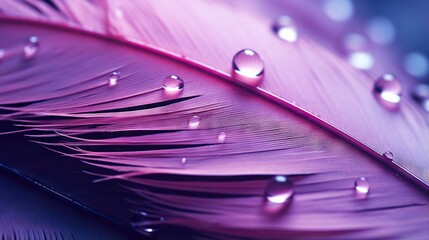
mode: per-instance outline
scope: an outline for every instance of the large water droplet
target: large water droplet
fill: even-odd
[[[422,106],[425,111],[429,112],[429,84],[419,84],[415,86],[412,93],[413,98]]]
[[[355,189],[357,193],[363,194],[367,194],[369,192],[370,186],[368,180],[364,177],[359,177],[359,178],[355,180]]]
[[[119,72],[115,71],[111,73],[108,79],[108,85],[110,86],[114,86],[116,85],[118,80],[119,80],[120,74],[119,76]]]
[[[384,152],[383,155],[385,158],[391,161],[394,159],[394,156],[392,152],[388,151],[386,152]]]
[[[288,42],[295,42],[298,38],[298,31],[296,26],[292,18],[288,16],[284,15],[279,17],[275,20],[275,21],[273,25],[273,29],[275,33],[276,33],[278,37]]]
[[[175,94],[181,91],[184,87],[184,82],[181,78],[176,75],[173,75],[166,77],[163,82],[163,87],[166,93],[173,94]]]
[[[39,41],[37,36],[31,36],[28,40],[28,42],[23,49],[25,58],[29,59],[34,57],[38,51],[39,47]]]
[[[255,86],[259,84],[262,79],[264,75],[264,64],[262,60],[258,54],[254,51],[250,49],[243,49],[235,54],[233,58],[233,71],[232,76],[236,79],[251,85]]]
[[[376,80],[374,86],[374,91],[375,95],[379,101],[381,101],[387,107],[396,107],[396,105],[400,102],[401,98],[401,92],[402,90],[401,85],[399,81],[394,75],[390,74],[384,74]]]
[[[199,126],[201,119],[199,116],[195,115],[193,116],[192,116],[188,122],[188,128],[191,129],[197,129]]]
[[[218,142],[220,143],[224,143],[226,140],[226,133],[225,132],[221,132],[218,136]]]
[[[265,197],[267,201],[267,202],[279,204],[287,203],[293,196],[294,194],[294,186],[293,181],[289,180],[287,176],[274,176],[268,183],[265,190]]]
[[[187,158],[183,157],[185,158],[181,158],[181,164],[183,165],[187,163]]]

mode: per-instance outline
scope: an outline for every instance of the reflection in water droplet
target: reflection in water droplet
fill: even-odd
[[[275,21],[273,25],[273,29],[275,33],[276,33],[278,37],[288,42],[295,42],[298,38],[298,31],[292,18],[288,16],[284,15],[279,17],[275,20]]]
[[[383,156],[389,160],[393,160],[394,158],[394,156],[392,152],[388,151],[384,153],[383,152]]]
[[[218,142],[220,143],[224,143],[226,139],[226,133],[225,132],[221,132],[218,136]]]
[[[233,71],[232,76],[236,79],[251,85],[255,86],[259,84],[262,79],[264,75],[264,65],[262,60],[258,54],[254,51],[250,49],[245,49],[236,53],[233,58]]]
[[[399,103],[401,99],[401,85],[399,81],[394,75],[390,74],[384,74],[376,80],[374,86],[374,92],[378,100],[384,103],[389,104],[393,104],[395,105]]]
[[[349,20],[352,16],[354,11],[354,6],[352,1],[350,0],[325,0],[324,4],[323,5],[323,9],[326,15],[332,20],[341,22]]]
[[[119,78],[120,77],[119,72],[115,71],[111,73],[108,79],[108,85],[110,86],[114,86],[116,85]]]
[[[406,55],[404,61],[404,67],[406,72],[412,76],[417,77],[423,77],[427,75],[429,71],[429,61],[426,56],[421,53],[415,52]]]
[[[294,185],[291,180],[289,180],[287,176],[274,176],[268,183],[265,190],[265,197],[268,202],[280,204],[288,202],[293,196],[294,194]]]
[[[28,42],[23,49],[25,58],[30,59],[28,58],[33,58],[36,54],[39,48],[39,41],[37,36],[31,36],[28,40]]]
[[[197,129],[199,127],[200,121],[201,120],[199,116],[195,115],[193,116],[192,116],[188,122],[188,128],[191,129]]]
[[[367,26],[367,31],[370,38],[370,39],[376,43],[381,44],[387,44],[391,43],[394,39],[395,35],[395,29],[393,25],[388,19],[380,17],[377,17],[371,20],[370,20]]]
[[[181,164],[186,164],[187,162],[187,158],[182,158],[181,160]]]
[[[355,189],[357,193],[366,194],[369,192],[370,186],[368,181],[365,177],[361,177],[355,180]]]
[[[172,75],[167,77],[166,77],[163,82],[163,86],[164,90],[168,93],[172,93],[174,94],[180,92],[184,87],[184,82],[181,78],[176,75]]]
[[[357,69],[363,70],[367,70],[371,69],[374,65],[374,59],[372,55],[368,52],[363,51],[361,52],[353,52],[349,54],[349,56],[348,61],[350,65]]]

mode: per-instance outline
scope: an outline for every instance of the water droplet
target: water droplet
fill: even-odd
[[[380,101],[385,104],[386,107],[396,107],[396,105],[400,102],[401,98],[401,85],[399,81],[394,75],[387,73],[388,74],[384,74],[375,81],[374,88],[374,92],[377,98]]]
[[[233,58],[233,71],[232,76],[238,80],[254,86],[258,85],[262,79],[264,75],[264,64],[262,60],[258,54],[254,51],[250,49],[243,49],[235,54]]]
[[[421,53],[417,52],[414,52],[407,54],[404,59],[404,67],[406,72],[410,75],[416,77],[423,77],[427,75],[429,71],[429,61],[427,57]]]
[[[111,73],[108,79],[108,82],[109,86],[115,86],[120,77],[119,72],[115,71]]]
[[[363,194],[367,194],[369,191],[370,186],[368,180],[364,177],[359,177],[359,178],[355,180],[355,189],[357,192],[358,193]]]
[[[394,158],[394,156],[392,152],[388,151],[386,152],[384,152],[383,155],[385,158],[392,161]]]
[[[191,129],[197,129],[199,126],[201,118],[199,116],[195,115],[193,116],[192,116],[188,122],[188,128]]]
[[[183,158],[182,157],[181,162],[182,165],[187,163],[187,158]]]
[[[28,40],[28,42],[24,48],[24,50],[23,48],[25,58],[29,59],[34,57],[38,51],[39,47],[39,41],[37,36],[31,36]]]
[[[275,33],[276,33],[278,37],[288,42],[293,42],[297,41],[298,37],[298,31],[294,22],[292,18],[288,16],[284,15],[279,17],[275,20],[275,21],[273,25],[273,29]]]
[[[294,194],[294,186],[293,181],[289,180],[287,176],[274,176],[268,183],[265,190],[265,197],[267,201],[267,202],[279,204],[287,203],[293,196]]]
[[[331,19],[335,21],[342,22],[349,20],[353,15],[354,10],[354,6],[352,1],[350,0],[326,0],[323,5],[323,9],[326,15]]]
[[[170,94],[175,94],[183,90],[184,86],[184,82],[181,78],[176,75],[172,75],[167,77],[166,77],[163,82],[163,87],[165,91],[166,92]]]
[[[220,143],[224,143],[226,139],[226,133],[225,132],[221,132],[218,136],[218,142]]]

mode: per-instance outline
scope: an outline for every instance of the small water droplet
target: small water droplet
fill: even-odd
[[[108,79],[108,82],[109,86],[115,86],[120,77],[119,72],[115,71],[111,73]]]
[[[181,162],[182,165],[187,163],[187,158],[183,158],[182,157]]]
[[[400,102],[401,98],[401,92],[402,90],[401,85],[399,81],[394,75],[387,73],[388,74],[384,74],[375,81],[374,87],[374,91],[375,95],[379,101],[381,101],[387,107],[396,107],[396,105]]]
[[[188,122],[188,128],[191,129],[197,129],[199,126],[201,119],[199,116],[195,115],[193,116],[192,116]]]
[[[235,54],[233,58],[233,71],[232,76],[236,79],[240,81],[244,82],[250,85],[254,86],[258,85],[261,81],[264,75],[264,64],[262,60],[258,54],[254,51],[250,49],[243,49]]]
[[[167,77],[166,77],[163,82],[163,87],[165,91],[166,92],[170,94],[175,94],[183,90],[184,86],[184,82],[181,78],[176,75],[172,75]]]
[[[275,20],[275,21],[273,25],[273,29],[279,38],[284,40],[288,42],[296,42],[298,38],[298,31],[296,26],[292,18],[288,16],[284,15],[279,17]]]
[[[225,132],[221,132],[218,136],[218,142],[220,143],[224,143],[226,139],[226,133]]]
[[[23,48],[25,58],[29,59],[34,57],[38,51],[39,47],[39,41],[37,36],[31,36],[28,40],[27,44],[25,45],[24,50]]]
[[[289,180],[287,176],[274,176],[268,183],[265,190],[265,197],[267,201],[267,202],[279,204],[287,203],[293,196],[294,194],[294,186],[293,181]]]
[[[384,152],[383,155],[385,158],[391,161],[394,159],[394,156],[392,152],[388,151],[386,152]]]
[[[363,194],[367,194],[369,192],[370,186],[368,180],[364,177],[359,177],[359,178],[355,180],[355,189],[357,193]]]

